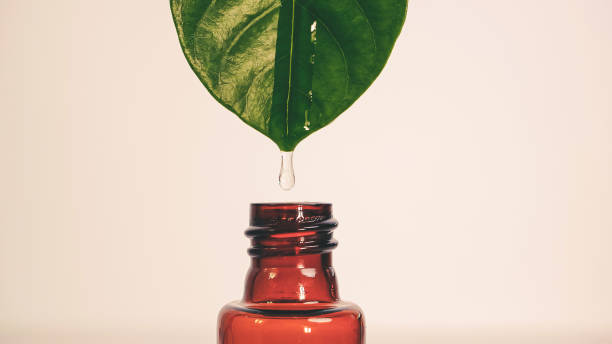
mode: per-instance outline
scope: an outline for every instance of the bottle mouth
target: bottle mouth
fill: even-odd
[[[250,215],[250,226],[272,225],[293,224],[319,222],[332,218],[332,204],[328,203],[304,202],[300,203],[255,203],[251,204]]]
[[[251,204],[250,225],[244,234],[251,239],[252,246],[248,251],[251,256],[293,255],[319,253],[327,251],[336,247],[337,243],[332,236],[332,231],[337,227],[338,223],[332,216],[332,205],[328,203],[257,203]]]

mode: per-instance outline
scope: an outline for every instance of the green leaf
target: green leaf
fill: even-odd
[[[222,104],[246,123],[270,138],[284,151],[292,151],[300,141],[315,131],[327,125],[356,101],[378,76],[387,61],[405,19],[407,0],[171,0],[170,4],[181,45],[191,67],[210,93]]]

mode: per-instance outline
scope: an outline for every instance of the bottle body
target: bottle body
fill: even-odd
[[[254,204],[251,208],[251,226],[246,232],[252,241],[251,254],[252,262],[247,276],[243,300],[227,304],[219,314],[218,344],[282,344],[291,343],[314,344],[324,343],[347,344],[365,344],[365,329],[363,313],[357,305],[340,300],[330,251],[337,245],[331,234],[337,224],[331,216],[331,204]]]

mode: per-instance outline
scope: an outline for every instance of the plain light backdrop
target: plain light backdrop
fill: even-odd
[[[406,343],[411,338],[454,334],[497,333],[501,336],[542,334],[579,343],[612,343],[612,309],[612,2],[607,0],[528,1],[452,0],[415,0],[410,3],[406,24],[385,70],[366,94],[332,124],[303,141],[295,152],[297,184],[292,192],[284,192],[275,184],[281,157],[276,146],[214,101],[189,68],[181,52],[166,1],[1,0],[0,5],[0,343],[50,343],[52,338],[88,337],[87,343],[118,343],[120,338],[185,338],[182,343],[214,343],[217,310],[226,302],[241,297],[248,262],[246,229],[250,201],[332,201],[340,226],[335,235],[341,243],[334,255],[342,298],[360,303],[366,313],[370,342]]]

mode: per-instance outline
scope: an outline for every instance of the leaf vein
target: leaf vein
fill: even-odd
[[[222,52],[219,60],[221,65],[219,69],[220,70],[218,83],[221,83],[220,77],[221,73],[225,68],[226,63],[225,59],[234,46],[239,42],[246,32],[247,32],[258,22],[265,18],[280,6],[279,3],[275,3],[266,9],[262,12],[256,17],[249,20],[242,30],[236,35],[230,43]]]
[[[265,67],[260,71],[252,78],[251,83],[247,89],[244,96],[236,102],[240,101],[240,102],[244,101],[244,112],[246,112],[248,104],[248,98],[251,90],[255,82],[258,78],[263,76],[272,70],[273,70],[274,65],[273,64]]]
[[[376,41],[374,30],[370,20],[361,4],[358,0],[353,0],[362,14],[365,19],[369,29],[374,47],[375,52],[377,50],[377,46]]]
[[[320,16],[314,12],[306,6],[298,2],[298,4],[306,10],[319,22],[320,22],[325,29],[330,35],[330,36],[342,55],[345,73],[344,72],[345,82],[345,95],[347,95],[350,82],[350,76],[347,58],[346,57],[345,51],[334,33]]]

